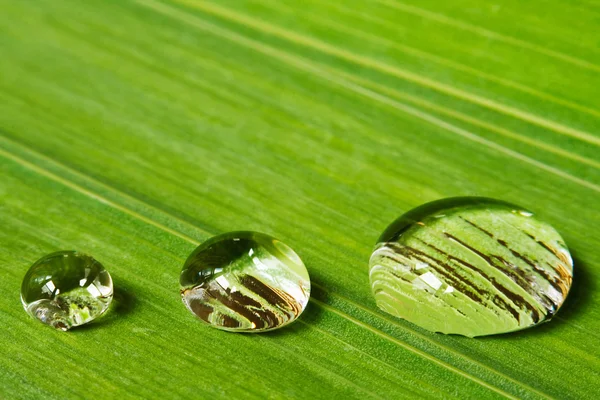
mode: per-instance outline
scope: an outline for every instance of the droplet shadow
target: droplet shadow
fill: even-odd
[[[266,332],[260,335],[262,336],[274,338],[285,338],[289,336],[295,336],[303,333],[309,330],[315,319],[323,310],[310,301],[309,302],[305,310],[296,320],[289,325],[282,328]]]
[[[114,285],[113,299],[109,308],[102,316],[87,324],[72,328],[70,332],[82,332],[109,326],[119,321],[119,319],[134,312],[136,308],[137,299],[130,288],[118,281]]]
[[[567,297],[563,305],[555,316],[549,321],[540,325],[519,331],[503,334],[484,337],[478,339],[496,339],[500,338],[507,339],[520,339],[547,334],[547,332],[565,327],[571,322],[576,321],[579,316],[586,311],[586,309],[596,288],[594,281],[590,275],[588,266],[571,251],[574,263],[574,276],[571,288]]]
[[[560,309],[558,314],[562,320],[568,320],[575,319],[583,312],[585,312],[586,308],[589,303],[596,288],[595,282],[590,273],[589,266],[582,260],[575,255],[573,255],[574,265],[574,276],[571,290],[562,308]]]
[[[309,330],[312,325],[318,324],[318,322],[323,313],[323,308],[314,302],[315,299],[320,302],[326,302],[327,293],[321,289],[322,285],[315,285],[313,280],[311,287],[311,295],[308,303],[305,309],[297,320],[282,328],[260,333],[260,337],[283,338],[293,335],[299,335]]]

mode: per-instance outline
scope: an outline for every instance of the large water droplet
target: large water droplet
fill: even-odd
[[[32,265],[25,275],[21,289],[21,300],[26,311],[33,317],[46,324],[63,331],[90,322],[105,312],[113,298],[113,287],[110,275],[98,261],[87,255],[73,251],[59,251],[45,256]]]
[[[513,205],[490,199],[462,197],[446,199],[426,204],[407,213],[391,224],[380,238],[370,259],[370,282],[377,304],[384,311],[407,320],[428,330],[450,334],[459,334],[471,337],[509,332],[527,328],[550,319],[562,305],[571,287],[573,271],[572,259],[564,241],[554,228],[538,219],[530,212]]]
[[[296,319],[306,307],[310,293],[310,279],[304,264],[295,252],[285,244],[269,236],[254,232],[234,232],[214,237],[203,243],[190,255],[185,263],[180,276],[181,293],[183,301],[190,311],[211,326],[224,330],[240,332],[260,332],[276,329],[288,324]]]

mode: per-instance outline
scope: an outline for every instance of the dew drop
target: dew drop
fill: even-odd
[[[113,298],[113,288],[111,276],[100,263],[90,256],[74,251],[61,251],[44,256],[33,264],[27,272],[24,278],[21,289],[21,301],[27,313],[41,322],[62,331],[66,331],[73,327],[85,324],[95,319],[106,311]]]
[[[472,337],[510,332],[527,328],[549,320],[562,305],[571,287],[573,272],[573,262],[564,241],[554,228],[536,218],[534,214],[519,207],[492,199],[472,197],[461,197],[441,200],[426,204],[407,213],[391,224],[381,236],[370,258],[370,283],[377,305],[383,310],[431,331]]]
[[[280,328],[294,321],[303,311],[308,303],[310,292],[310,280],[307,270],[298,255],[287,245],[267,235],[254,232],[233,232],[214,237],[203,243],[188,257],[181,272],[180,281],[182,300],[189,310],[203,321],[213,327],[224,330],[238,332],[261,332]]]

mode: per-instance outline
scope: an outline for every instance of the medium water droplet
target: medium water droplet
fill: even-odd
[[[471,337],[509,332],[527,328],[550,319],[562,305],[571,287],[573,272],[573,262],[564,241],[554,228],[538,219],[530,212],[513,205],[490,199],[462,197],[446,199],[426,204],[407,213],[391,224],[379,239],[370,259],[370,275],[371,287],[378,305],[384,311],[407,320],[428,330],[450,334],[459,334]]]
[[[86,324],[105,312],[113,298],[113,288],[111,276],[100,263],[90,256],[73,251],[60,251],[43,257],[32,265],[25,275],[21,289],[21,300],[25,309],[30,315],[38,320],[59,330],[65,331],[75,326]]]
[[[276,329],[291,323],[300,315],[307,305],[310,293],[310,279],[304,264],[295,252],[285,244],[269,236],[254,232],[234,232],[214,237],[203,243],[189,256],[185,263],[180,276],[181,294],[184,303],[191,312],[210,325],[223,330],[239,332],[260,332]]]

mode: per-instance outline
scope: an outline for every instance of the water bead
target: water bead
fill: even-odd
[[[40,321],[57,329],[65,331],[75,326],[83,325],[97,318],[107,310],[113,298],[113,288],[111,276],[100,263],[90,256],[74,251],[61,251],[44,256],[33,264],[27,272],[22,283],[21,292],[21,301],[28,314]]]
[[[188,257],[181,272],[180,279],[182,300],[189,310],[203,321],[213,327],[224,330],[238,332],[261,332],[280,328],[294,321],[303,311],[308,303],[310,292],[310,281],[308,273],[302,261],[292,249],[283,243],[267,235],[254,232],[234,232],[214,237],[203,243]]]
[[[549,320],[562,305],[571,287],[573,272],[573,262],[564,241],[554,228],[536,218],[534,214],[517,206],[490,199],[465,197],[440,200],[414,209],[393,222],[381,236],[370,258],[370,283],[377,304],[382,310],[432,331],[473,337],[521,330]]]

